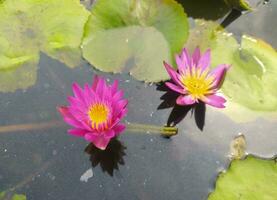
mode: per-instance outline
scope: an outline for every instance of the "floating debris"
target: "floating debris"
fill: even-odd
[[[239,134],[239,135],[234,138],[230,145],[230,159],[233,160],[241,159],[245,157],[246,153],[246,140],[244,135],[240,133]]]

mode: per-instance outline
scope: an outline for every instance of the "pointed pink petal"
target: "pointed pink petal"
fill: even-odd
[[[220,87],[224,79],[226,72],[230,66],[231,65],[224,64],[222,64],[218,66],[214,69],[213,69],[209,75],[210,76],[214,77],[214,82],[212,84],[212,88],[216,89]]]
[[[101,97],[102,97],[104,84],[105,84],[105,80],[101,77],[99,77],[98,83],[96,89],[96,93]]]
[[[113,101],[118,101],[122,98],[124,94],[123,90],[120,90],[115,93],[114,94],[112,98]]]
[[[69,114],[69,112],[68,107],[64,106],[59,106],[61,107],[57,107],[57,109],[63,117],[67,117]]]
[[[127,127],[123,124],[117,124],[117,125],[113,127],[113,131],[114,130],[116,136],[123,132],[126,128]]]
[[[91,142],[98,148],[102,150],[105,150],[109,142],[112,137],[105,137],[105,133],[98,133],[98,135],[93,135],[89,133],[85,134],[85,139],[90,142]]]
[[[84,86],[84,99],[86,103],[87,106],[89,106],[93,98],[93,96],[92,92],[88,83],[87,82]]]
[[[177,56],[176,54],[175,59],[176,63],[178,67],[179,73],[180,71],[184,72],[186,67],[184,62],[183,61],[178,54]]]
[[[187,49],[185,48],[184,48],[181,54],[181,58],[182,60],[185,64],[186,68],[190,69],[190,68],[192,65],[192,61],[189,53]]]
[[[113,112],[114,117],[118,117],[119,114],[120,116],[120,114],[124,109],[127,105],[128,104],[128,100],[127,99],[123,99],[119,101],[114,104],[114,114]]]
[[[76,119],[69,111],[68,107],[62,106],[57,108],[59,112],[60,112],[63,117],[64,121],[70,125],[75,127],[78,128],[83,128],[83,127],[82,123],[77,120]]]
[[[112,95],[113,95],[117,92],[118,88],[119,81],[117,80],[115,80],[111,87],[111,91]]]
[[[202,70],[203,71],[208,67],[210,66],[211,56],[211,52],[209,48],[201,57],[198,62],[197,68],[198,67],[200,67]]]
[[[94,77],[94,79],[92,85],[92,90],[96,91],[96,88],[98,84],[99,78],[96,74]]]
[[[75,97],[81,100],[84,100],[83,94],[83,90],[82,89],[77,83],[73,83],[72,88],[73,92]]]
[[[82,129],[71,129],[67,131],[69,132],[68,133],[75,136],[82,137],[89,131]]]
[[[164,65],[169,75],[174,82],[179,85],[180,83],[180,82],[178,78],[178,72],[177,74],[176,70],[173,69],[169,64],[164,61]]]
[[[225,108],[224,103],[226,102],[225,98],[221,97],[222,96],[218,96],[214,94],[212,95],[205,96],[203,99],[200,99],[205,103],[218,108]]]
[[[174,84],[170,82],[166,82],[166,84],[165,82],[166,86],[172,90],[181,94],[185,94],[185,92],[186,92],[184,88],[181,88],[181,87]]]
[[[125,108],[120,111],[122,112],[119,112],[117,116],[115,115],[114,114],[115,117],[120,119],[126,116],[128,112],[128,110],[129,109]]]
[[[82,112],[87,112],[88,107],[87,106],[85,103],[85,102],[79,100],[79,99],[69,96],[68,97],[67,99],[70,105],[70,106],[68,107],[73,108],[73,107],[81,111]]]
[[[176,101],[177,104],[180,105],[191,105],[195,103],[196,101],[191,95],[187,95],[183,96],[184,95],[180,96],[179,96]]]
[[[198,62],[201,57],[201,54],[200,49],[198,46],[194,51],[192,58],[193,62],[193,65],[196,66],[198,65]]]

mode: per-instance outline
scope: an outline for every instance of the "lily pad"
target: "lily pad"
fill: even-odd
[[[91,16],[86,26],[84,41],[82,45],[84,58],[95,67],[100,70],[108,72],[113,72],[130,71],[133,76],[138,79],[150,82],[155,82],[169,78],[162,64],[162,60],[171,60],[174,54],[180,51],[188,36],[188,21],[182,6],[173,0],[132,0],[128,1],[124,0],[98,0],[93,7]]]
[[[216,182],[215,191],[209,195],[208,200],[256,200],[276,200],[277,194],[277,166],[276,159],[268,160],[255,157],[256,156],[249,155],[243,160],[233,160],[227,172],[221,173],[218,178]]]
[[[0,91],[9,91],[10,89],[5,87],[10,81],[13,86],[11,90],[17,89],[17,84],[13,84],[13,78],[8,77],[25,76],[20,74],[21,71],[26,72],[22,69],[18,69],[21,67],[33,65],[32,69],[35,69],[39,59],[40,50],[53,58],[57,59],[71,67],[73,67],[79,64],[81,60],[81,55],[79,47],[82,39],[84,25],[88,18],[89,12],[82,6],[78,0],[62,0],[58,1],[54,0],[10,0],[6,1],[3,1],[0,5],[0,76],[4,77],[7,73],[8,75],[4,84],[1,78]],[[18,88],[25,88],[30,85],[31,82],[34,83],[34,81],[25,80],[24,86],[19,86]],[[29,73],[36,74],[35,70]]]
[[[21,194],[6,194],[6,192],[1,192],[0,195],[0,200],[27,200],[26,196]]]
[[[277,75],[277,52],[268,44],[263,41],[250,36],[244,35],[241,40],[241,44],[238,43],[231,33],[229,33],[224,30],[217,23],[200,20],[196,22],[196,27],[191,32],[190,38],[187,44],[190,49],[192,49],[199,44],[202,50],[210,47],[212,51],[212,67],[222,63],[231,64],[232,66],[227,73],[225,80],[222,86],[222,92],[224,93],[228,100],[226,107],[223,111],[236,121],[240,122],[249,121],[261,116],[268,118],[277,117],[277,92],[275,88],[277,81],[276,77]]]

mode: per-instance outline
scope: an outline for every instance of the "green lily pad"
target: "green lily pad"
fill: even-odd
[[[212,50],[212,66],[225,63],[232,65],[227,74],[224,82],[222,86],[222,91],[226,96],[228,101],[226,105],[226,108],[221,111],[227,114],[236,121],[241,122],[252,120],[258,117],[275,118],[277,115],[277,92],[275,88],[277,81],[276,77],[277,75],[277,52],[268,44],[260,40],[250,36],[244,35],[241,40],[241,44],[238,43],[231,33],[229,33],[224,30],[216,23],[201,20],[196,22],[196,26],[192,31],[187,46],[191,49],[198,45],[200,46],[202,50],[209,48]]]
[[[24,195],[19,194],[15,194],[12,198],[12,200],[27,200],[26,196]]]
[[[37,79],[37,68],[38,58],[37,56],[37,60],[35,60],[23,63],[20,67],[13,68],[5,70],[0,70],[0,91],[3,92],[13,92],[18,89],[26,89],[35,84],[35,83]]]
[[[276,200],[277,194],[277,166],[276,159],[268,160],[255,157],[256,156],[249,155],[243,160],[233,160],[227,172],[220,173],[218,178],[216,182],[215,191],[209,195],[208,200],[266,200]]]
[[[82,38],[84,25],[88,19],[89,13],[80,3],[78,0],[62,0],[58,1],[54,0],[9,0],[7,1],[3,1],[0,5],[0,76],[5,77],[7,73],[8,75],[4,82],[1,78],[0,91],[9,91],[10,89],[4,86],[12,84],[11,90],[17,89],[17,85],[21,88],[25,88],[35,81],[22,80],[23,86],[13,82],[14,77],[23,77],[26,75],[21,75],[20,72],[27,72],[23,69],[18,69],[25,66],[35,65],[29,68],[35,69],[39,59],[40,50],[53,58],[57,59],[71,67],[78,65],[81,61],[81,53],[79,48]],[[35,70],[27,73],[36,74]]]
[[[0,195],[0,200],[27,200],[26,196],[21,194],[6,194],[6,192],[1,192]]]
[[[86,60],[100,70],[108,72],[120,72],[124,70],[130,71],[133,76],[138,79],[150,82],[155,82],[169,78],[162,64],[162,60],[171,60],[174,54],[179,52],[187,38],[188,34],[188,20],[181,5],[173,0],[143,0],[139,1],[133,0],[128,1],[124,0],[98,0],[93,7],[91,16],[86,26],[84,41],[82,45],[83,49],[83,55]]]

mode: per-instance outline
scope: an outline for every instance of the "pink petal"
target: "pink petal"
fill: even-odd
[[[90,105],[91,101],[91,100],[93,97],[94,96],[91,89],[90,88],[89,84],[87,82],[84,86],[84,99],[86,103],[86,105]]]
[[[102,133],[98,133],[98,135],[91,134],[89,133],[85,134],[85,139],[90,142],[91,142],[98,148],[102,150],[105,150],[109,142],[114,135],[114,132],[110,130],[108,133]],[[108,135],[108,137],[104,135],[108,134],[106,135]]]
[[[120,90],[115,93],[114,94],[112,98],[113,101],[118,101],[122,98],[124,94],[123,90]]]
[[[57,108],[59,112],[60,112],[63,117],[64,121],[70,125],[75,127],[78,128],[83,128],[83,127],[82,123],[75,119],[75,118],[69,111],[68,107],[62,106]]]
[[[63,117],[66,117],[70,114],[71,115],[69,112],[68,107],[64,106],[59,106],[61,107],[57,107],[57,109],[61,114]]]
[[[75,136],[82,137],[89,131],[82,129],[71,129],[67,131],[69,132],[68,133]]]
[[[113,95],[117,92],[118,88],[119,81],[117,80],[115,80],[111,87],[111,91],[112,95]]]
[[[179,85],[181,84],[178,78],[178,74],[169,64],[164,61],[164,65],[169,75],[174,82]]]
[[[77,83],[73,83],[72,88],[73,92],[75,97],[81,100],[84,100],[83,94],[83,90],[82,89]]]
[[[184,72],[186,68],[185,64],[182,59],[181,59],[179,55],[176,55],[175,58],[176,63],[178,67],[179,72],[180,71],[183,71]]]
[[[99,77],[98,83],[96,87],[96,93],[101,97],[102,97],[104,85],[105,84],[105,80],[103,78]]]
[[[227,70],[229,69],[230,65],[224,64],[222,64],[218,66],[214,69],[213,69],[209,75],[210,76],[214,77],[214,82],[212,84],[212,88],[219,88],[221,85],[223,81]]]
[[[199,60],[197,67],[200,67],[202,70],[203,71],[208,67],[210,66],[211,56],[211,52],[209,48],[204,54],[204,56],[203,54]]]
[[[183,96],[179,96],[176,101],[177,104],[180,105],[191,105],[195,103],[197,101],[190,95],[181,95]]]
[[[99,78],[96,74],[94,77],[94,80],[92,84],[92,90],[96,91],[96,88],[98,84]]]
[[[113,129],[115,133],[116,137],[118,135],[126,129],[126,126],[123,124],[117,124],[117,125],[113,127]]]
[[[201,99],[203,102],[212,106],[219,108],[225,108],[224,103],[226,102],[225,98],[221,97],[222,96],[218,96],[214,94],[212,95],[205,96],[205,98]]]
[[[181,58],[184,63],[186,67],[186,68],[190,68],[192,65],[192,61],[190,57],[190,55],[186,48],[184,48],[181,54]]]
[[[118,116],[127,105],[128,104],[128,100],[127,99],[123,99],[115,103],[114,107],[114,111],[113,115],[116,116]]]
[[[116,117],[120,119],[126,116],[128,112],[128,109],[127,108],[123,108],[125,109],[121,110],[120,114],[119,112],[118,115]]]
[[[83,102],[76,98],[69,96],[67,99],[70,104],[70,107],[73,107],[83,112],[87,112],[88,107],[87,106],[85,103],[86,102]]]
[[[200,49],[198,46],[194,51],[192,58],[193,62],[193,65],[196,66],[198,65],[198,62],[201,57],[201,54]]]
[[[91,129],[87,115],[83,115],[78,112],[75,113],[75,108],[72,109],[70,106],[70,108],[62,106],[63,107],[59,107],[58,110],[62,115],[65,122],[74,127],[84,129],[91,130]]]
[[[164,83],[166,84],[166,86],[172,90],[181,94],[185,94],[185,89],[181,88],[181,87],[169,82]]]

